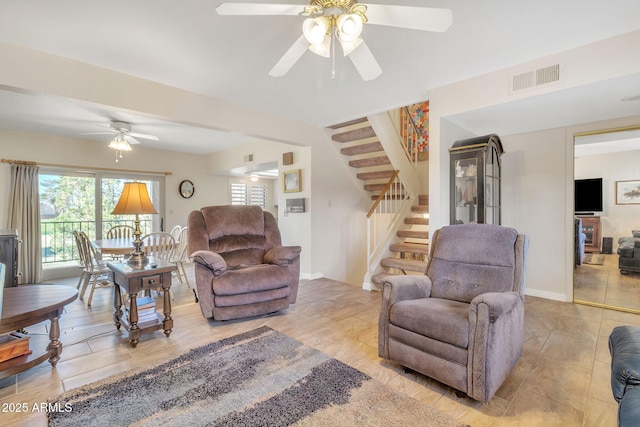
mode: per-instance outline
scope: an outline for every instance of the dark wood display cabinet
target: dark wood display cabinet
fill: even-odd
[[[18,251],[19,237],[16,229],[0,229],[0,263],[4,264],[6,268],[3,287],[14,287],[18,285]]]
[[[485,136],[456,141],[450,149],[450,204],[450,224],[481,223],[500,225],[501,221],[501,156],[504,150],[498,135],[492,134]]]

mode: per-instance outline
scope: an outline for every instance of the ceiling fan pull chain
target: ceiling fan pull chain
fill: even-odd
[[[335,80],[336,76],[336,70],[335,57],[336,59],[335,50],[335,30],[331,32],[332,39],[331,42],[331,55],[332,67],[331,76],[332,80]]]

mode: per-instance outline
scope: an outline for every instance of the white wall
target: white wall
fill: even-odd
[[[566,264],[572,266],[573,252],[567,253],[565,246],[565,236],[568,231],[567,220],[573,213],[566,210],[566,200],[570,198],[566,193],[567,163],[565,153],[565,129],[554,129],[520,135],[500,136],[505,152],[502,157],[502,195],[503,205],[502,224],[516,228],[519,232],[527,235],[530,240],[528,253],[526,278],[527,294],[558,300],[570,300],[565,285],[573,280],[567,276]]]

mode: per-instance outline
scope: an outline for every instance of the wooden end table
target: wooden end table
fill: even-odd
[[[49,337],[38,335],[30,336],[30,347],[33,353],[16,357],[0,363],[0,379],[26,370],[48,359],[51,365],[55,367],[60,358],[62,351],[62,344],[59,340],[60,333],[59,320],[65,306],[77,298],[78,292],[75,288],[61,285],[26,285],[17,287],[4,288],[4,296],[0,326],[0,333],[12,332],[47,320],[51,321]]]
[[[132,347],[136,347],[143,332],[153,331],[162,328],[166,336],[170,336],[173,326],[173,320],[171,316],[170,288],[171,284],[171,272],[177,269],[177,265],[150,256],[148,264],[138,267],[128,265],[126,261],[118,262],[108,262],[107,267],[113,271],[115,287],[114,298],[114,322],[117,329],[123,326],[129,331],[129,341]],[[158,316],[154,321],[146,322],[141,329],[138,324],[138,314],[137,297],[140,292],[158,288],[163,288],[163,310],[164,318],[162,321]],[[121,287],[129,294],[130,302],[128,317],[122,309]]]

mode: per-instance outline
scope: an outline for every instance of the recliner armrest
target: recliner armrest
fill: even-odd
[[[227,270],[227,266],[226,262],[221,255],[211,251],[205,250],[200,250],[195,252],[190,255],[190,260],[196,263],[208,268],[213,272],[214,276],[218,276],[222,274]]]
[[[383,299],[388,300],[390,304],[403,300],[409,300],[430,297],[432,283],[430,278],[425,275],[416,275],[412,276],[390,276],[383,279]]]
[[[489,309],[488,311],[489,317],[488,319],[490,323],[495,323],[503,314],[508,313],[518,306],[518,303],[522,301],[519,294],[514,292],[490,292],[476,296],[470,303],[470,308],[474,313],[478,313],[478,307],[481,303],[487,305]]]
[[[273,248],[265,253],[264,258],[265,263],[278,265],[285,267],[290,264],[294,261],[299,258],[301,251],[301,246],[282,246]]]

